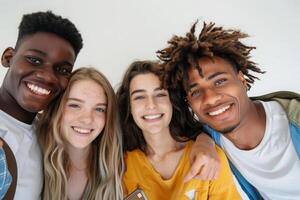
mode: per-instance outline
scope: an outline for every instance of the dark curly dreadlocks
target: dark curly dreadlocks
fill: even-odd
[[[208,57],[212,59],[216,56],[223,58],[230,62],[236,71],[241,71],[246,76],[245,78],[247,82],[248,89],[250,89],[251,85],[257,77],[251,74],[250,71],[258,73],[264,73],[261,69],[256,66],[258,65],[250,60],[250,52],[256,47],[247,46],[239,41],[242,39],[248,37],[248,35],[237,30],[228,29],[224,31],[223,27],[216,27],[214,23],[206,24],[204,21],[202,30],[198,37],[195,36],[195,28],[198,21],[196,21],[188,32],[185,37],[173,36],[168,42],[169,46],[166,48],[157,52],[159,58],[163,63],[163,67],[166,73],[163,79],[164,87],[175,89],[179,85],[183,86],[185,91],[187,87],[187,69],[192,66],[196,67],[201,75],[201,69],[197,62],[200,57]]]

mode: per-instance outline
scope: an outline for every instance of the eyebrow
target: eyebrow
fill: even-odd
[[[48,56],[46,55],[48,54],[40,50],[36,49],[28,49],[28,51],[32,51],[40,54],[44,56]]]
[[[80,99],[76,98],[69,98],[66,100],[71,101],[69,100],[74,101],[75,101],[83,103],[84,101]],[[100,106],[107,106],[107,103],[98,103],[95,105]]]
[[[218,72],[214,73],[208,76],[207,79],[208,80],[210,80],[220,75],[225,74],[227,73],[225,72]],[[194,84],[189,85],[188,89],[190,90],[198,85],[197,83],[192,83]]]
[[[217,72],[212,74],[206,79],[209,80],[210,80],[217,76],[224,74],[226,74],[226,72]]]
[[[190,90],[198,85],[197,83],[192,83],[194,84],[189,85],[188,89],[190,92]]]
[[[136,89],[138,90],[134,90],[130,95],[131,96],[137,93],[146,92],[146,90],[144,89]],[[164,90],[160,87],[156,88],[155,87],[154,91]]]

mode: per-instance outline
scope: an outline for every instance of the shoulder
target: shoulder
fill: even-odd
[[[125,152],[124,156],[125,164],[125,172],[123,176],[123,180],[124,188],[126,194],[130,193],[137,188],[138,183],[142,180],[143,180],[143,175],[145,175],[144,171],[145,163],[142,159],[142,156],[143,152],[137,149],[136,150],[130,151]]]
[[[224,199],[241,199],[239,192],[238,192],[235,184],[233,179],[233,175],[230,169],[229,164],[227,158],[225,154],[220,147],[216,146],[217,153],[220,159],[221,167],[220,175],[219,176],[216,180],[210,181],[210,196],[220,197]]]
[[[228,163],[227,158],[223,150],[217,145],[215,145],[216,150],[218,155],[220,159],[220,161],[227,163],[227,161]]]
[[[138,149],[134,149],[136,150],[130,151],[125,152],[124,157],[125,165],[126,167],[125,174],[129,174],[134,173],[137,171],[143,170],[142,169],[146,164],[146,158],[144,153],[140,150]]]
[[[141,150],[137,149],[136,149],[132,151],[126,151],[124,154],[125,163],[126,162],[130,162],[141,159],[142,155],[143,157],[143,152]]]
[[[230,169],[227,157],[224,152],[220,147],[216,145],[215,147],[220,160],[221,167],[220,178],[223,179],[227,179],[233,175],[230,174],[232,174]]]
[[[290,121],[291,121],[300,126],[300,94],[288,91],[278,91],[280,92],[276,92],[268,94],[261,96],[255,97],[251,97],[252,100],[271,101],[276,101],[280,104],[287,114]]]

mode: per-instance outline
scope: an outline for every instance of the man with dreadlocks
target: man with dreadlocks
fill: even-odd
[[[256,78],[251,72],[264,73],[250,58],[250,51],[256,48],[242,44],[241,39],[249,36],[237,30],[218,28],[214,23],[204,24],[201,32],[197,38],[195,32],[196,22],[185,37],[174,36],[169,42],[166,48],[158,52],[158,57],[163,61],[162,65],[165,71],[164,82],[165,86],[173,91],[173,95],[177,97],[183,113],[188,112],[191,116],[195,113],[200,122],[204,123],[204,129],[225,152],[229,160],[231,169],[244,192],[251,199],[300,199],[300,191],[298,183],[300,179],[300,95],[290,92],[278,92],[254,98],[248,98],[247,93]]]

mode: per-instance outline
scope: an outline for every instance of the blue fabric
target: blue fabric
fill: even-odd
[[[295,124],[294,124],[290,122],[289,125],[290,130],[291,134],[291,137],[296,151],[299,158],[300,160],[300,127]]]
[[[255,187],[250,184],[241,174],[232,163],[229,159],[228,159],[230,167],[232,171],[239,183],[241,187],[251,200],[258,200],[263,199]],[[262,101],[276,100],[276,98],[278,98],[282,100],[288,100],[295,99],[300,100],[299,94],[294,93],[290,92],[275,92],[277,93],[269,94],[264,96],[252,98],[252,100],[264,100]],[[293,143],[299,159],[300,159],[300,122],[298,121],[293,123],[290,120],[289,125],[291,137]],[[215,142],[217,145],[221,147],[220,138],[220,133],[214,130],[207,126],[205,126],[204,129],[211,137]],[[300,107],[296,107],[297,110]]]
[[[12,180],[12,177],[9,171],[8,171],[6,159],[5,153],[3,149],[1,147],[0,149],[0,199],[2,199],[5,195],[8,189],[11,184]]]
[[[228,159],[230,167],[233,173],[238,181],[240,185],[243,190],[251,200],[259,200],[263,199],[255,187],[248,182],[236,168],[230,160]],[[289,122],[289,126],[291,135],[291,138],[298,156],[300,160],[300,127],[295,124],[291,122]],[[206,127],[205,125],[204,130],[210,135],[217,145],[221,147],[220,136],[220,135],[221,134],[207,126]]]
[[[229,159],[228,160],[229,164],[232,172],[235,176],[239,183],[241,187],[246,194],[250,200],[261,200],[263,199],[255,187],[250,184],[241,174]],[[210,135],[217,145],[221,147],[220,135],[221,134],[216,131],[212,129],[206,125],[204,128],[205,131]]]

